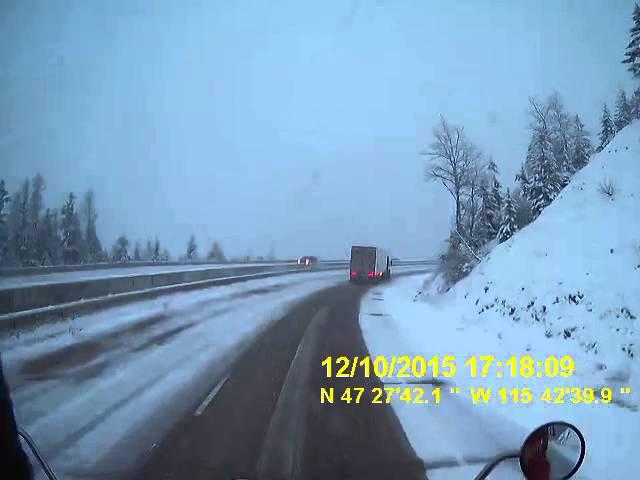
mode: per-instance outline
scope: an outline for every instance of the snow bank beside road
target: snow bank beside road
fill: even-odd
[[[494,355],[501,359],[528,354],[542,361],[549,355],[573,357],[576,365],[576,372],[570,379],[502,378],[473,379],[460,370],[453,380],[461,386],[487,386],[530,387],[538,392],[546,386],[612,388],[615,401],[611,404],[588,405],[568,403],[548,405],[537,400],[527,405],[508,404],[470,407],[485,417],[494,416],[496,424],[507,417],[528,430],[543,422],[559,418],[574,422],[586,435],[588,450],[584,466],[579,475],[584,478],[619,478],[640,469],[640,459],[635,452],[634,442],[640,433],[640,369],[638,365],[638,340],[635,325],[640,314],[640,149],[640,123],[636,122],[619,133],[604,151],[594,156],[536,221],[498,247],[467,277],[443,295],[435,295],[432,287],[422,303],[413,300],[425,279],[408,280],[383,289],[384,307],[388,313],[386,329],[395,333],[382,336],[374,318],[361,317],[364,334],[372,354],[390,349],[389,340],[394,337],[403,350],[397,354],[456,355],[461,364],[469,355]],[[609,196],[601,192],[600,185],[608,182],[614,187],[615,193]],[[621,387],[631,387],[631,394],[620,394]]]

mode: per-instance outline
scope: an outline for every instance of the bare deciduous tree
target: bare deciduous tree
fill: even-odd
[[[453,198],[455,203],[455,226],[458,231],[462,231],[464,200],[464,191],[469,183],[472,167],[480,157],[480,152],[465,136],[463,127],[449,124],[442,115],[439,124],[433,131],[434,139],[429,150],[421,154],[428,156],[430,160],[426,168],[425,175],[427,181],[440,181]]]

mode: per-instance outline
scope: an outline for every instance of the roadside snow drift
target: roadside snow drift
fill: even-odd
[[[461,396],[454,401],[466,404],[457,423],[447,415],[446,424],[449,433],[476,420],[491,418],[491,428],[484,433],[488,439],[491,430],[514,424],[519,425],[522,436],[539,423],[560,419],[573,422],[584,432],[587,442],[587,454],[584,465],[575,478],[625,478],[640,471],[640,458],[635,451],[634,443],[640,434],[640,374],[638,366],[639,349],[635,329],[640,309],[640,122],[636,122],[619,133],[604,151],[594,156],[536,221],[499,246],[465,279],[443,294],[433,294],[437,279],[423,278],[430,291],[415,295],[419,288],[417,279],[400,281],[364,299],[361,311],[361,326],[372,355],[455,355],[459,368],[452,382],[461,387],[531,387],[535,400],[528,404],[473,405],[470,399]],[[496,355],[496,360],[526,355],[542,361],[549,356],[572,356],[576,370],[571,377],[497,378],[494,368],[486,378],[471,378],[464,362],[471,355]],[[428,456],[433,447],[413,432],[442,430],[436,410],[422,425],[415,405],[394,404],[408,435],[419,455]],[[607,404],[572,403],[571,396],[565,397],[564,403],[548,404],[538,399],[546,387],[611,388],[613,401]],[[475,442],[472,446],[461,443],[450,447],[457,450],[487,448]],[[372,309],[385,317],[366,315]],[[620,393],[627,386],[631,393]]]

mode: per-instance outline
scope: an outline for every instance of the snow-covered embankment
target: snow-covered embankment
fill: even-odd
[[[415,296],[422,280],[408,279],[379,291],[376,301],[372,293],[364,300],[361,317],[363,331],[372,355],[457,355],[458,370],[452,381],[462,387],[531,387],[535,400],[527,405],[497,402],[487,406],[473,405],[470,398],[457,397],[470,417],[447,425],[450,432],[469,424],[469,418],[498,427],[509,424],[521,426],[521,434],[543,422],[558,419],[574,422],[585,434],[588,450],[584,465],[579,474],[580,478],[617,478],[640,470],[640,458],[635,452],[634,442],[640,433],[640,374],[636,328],[640,309],[640,122],[636,122],[619,133],[604,151],[594,156],[536,221],[499,246],[467,277],[444,294]],[[470,355],[495,355],[497,360],[526,354],[543,361],[549,356],[572,356],[576,369],[571,377],[513,378],[507,373],[497,379],[497,369],[491,369],[487,378],[472,378],[464,363]],[[573,403],[572,396],[565,396],[564,403],[548,404],[539,398],[546,387],[610,387],[613,394],[613,403]],[[424,455],[432,451],[411,431],[437,429],[435,423],[418,425],[419,414],[399,414],[418,453]],[[449,442],[451,449],[460,451],[470,447]],[[387,315],[383,317],[366,315],[372,308]],[[438,406],[433,406],[435,413],[428,421],[436,423]],[[631,393],[619,393],[623,387],[630,387]],[[397,411],[407,408],[394,402]]]

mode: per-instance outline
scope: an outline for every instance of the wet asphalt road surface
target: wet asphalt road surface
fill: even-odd
[[[222,377],[211,378],[207,396],[199,400],[153,449],[128,480],[149,479],[367,479],[425,479],[424,464],[416,457],[390,405],[372,403],[372,387],[383,387],[378,378],[366,378],[357,368],[353,378],[327,378],[322,362],[328,356],[365,357],[368,353],[360,330],[358,318],[360,300],[368,287],[343,284],[313,294],[297,305],[262,334],[230,367]],[[342,402],[339,397],[346,387],[361,387],[365,389],[359,404]],[[321,389],[335,388],[334,404],[321,403]]]

